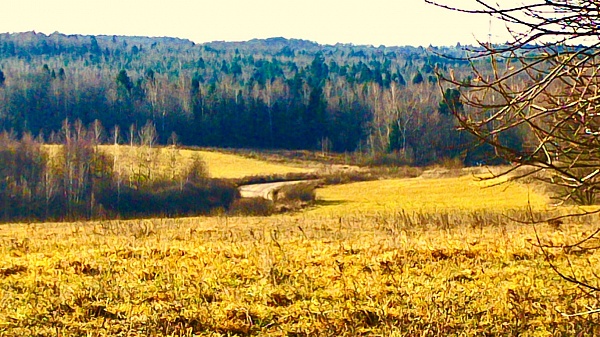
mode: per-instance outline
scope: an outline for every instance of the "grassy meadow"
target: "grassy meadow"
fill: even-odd
[[[9,336],[383,336],[591,336],[600,334],[597,314],[566,316],[599,307],[595,297],[562,280],[551,268],[547,259],[563,271],[596,283],[600,256],[593,250],[568,249],[549,250],[546,255],[534,245],[538,240],[556,245],[569,244],[587,236],[596,229],[597,217],[587,217],[556,227],[544,224],[534,226],[518,223],[511,218],[527,219],[527,214],[561,213],[549,206],[549,197],[530,185],[515,183],[489,187],[469,175],[460,177],[379,180],[318,188],[318,202],[302,212],[268,217],[233,217],[219,216],[170,219],[109,220],[67,223],[29,223],[0,225],[0,336]],[[303,168],[271,164],[213,152],[201,152],[212,175],[268,174]]]
[[[550,201],[548,196],[538,193],[534,187],[513,182],[497,185],[490,181],[479,181],[476,176],[466,175],[462,177],[422,179],[424,178],[378,180],[326,187],[318,192],[322,206],[308,211],[307,214],[318,214],[336,216],[343,214],[362,214],[376,212],[392,212],[400,210],[430,213],[476,211],[486,211],[500,213],[507,210],[524,209],[528,207],[541,211],[548,208]]]
[[[157,172],[167,175],[173,171],[177,172],[182,167],[191,162],[194,156],[198,156],[204,160],[207,166],[209,176],[213,178],[241,178],[251,176],[310,172],[314,169],[298,167],[287,165],[271,163],[264,161],[216,151],[181,149],[169,147],[146,149],[137,147],[104,145],[106,146],[100,146],[102,150],[114,155],[118,158],[120,171],[126,174],[129,168],[136,165],[141,161],[150,160]]]

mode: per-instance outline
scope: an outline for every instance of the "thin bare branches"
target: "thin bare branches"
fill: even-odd
[[[511,168],[493,177],[508,175],[515,179],[533,176],[550,185],[559,204],[573,203],[581,205],[597,205],[600,186],[600,0],[524,0],[516,4],[497,3],[487,0],[472,0],[473,8],[460,8],[432,0],[425,0],[430,4],[464,13],[488,15],[505,22],[513,37],[512,41],[501,45],[480,42],[480,48],[470,50],[467,57],[472,67],[471,79],[456,78],[455,74],[446,75],[438,69],[439,85],[442,91],[449,87],[459,90],[464,110],[452,111],[461,128],[476,136],[479,141],[492,146],[498,156],[514,164]],[[587,294],[596,299],[600,286],[577,273],[573,266],[559,269],[553,261],[551,250],[563,250],[569,263],[568,255],[590,253],[600,249],[600,228],[573,243],[558,244],[546,242],[536,234],[537,242],[533,245],[541,250],[551,268],[563,279],[574,284]],[[531,212],[529,223],[537,224],[543,221],[558,225],[566,218],[600,213],[600,209],[587,208],[548,219],[536,219]],[[523,145],[502,141],[502,135],[518,132],[525,140]],[[583,312],[563,315],[569,317],[599,313],[597,308]],[[514,176],[520,167],[528,167],[527,173]]]

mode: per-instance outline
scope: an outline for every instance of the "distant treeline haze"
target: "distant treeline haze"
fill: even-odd
[[[49,35],[30,33],[0,34],[0,130],[13,130],[18,136],[28,132],[54,143],[64,121],[80,120],[84,126],[98,120],[108,129],[123,131],[116,139],[125,139],[130,125],[143,126],[149,119],[157,126],[160,143],[165,143],[174,132],[183,144],[221,147],[299,149],[314,149],[339,152],[359,151],[375,155],[390,153],[402,163],[420,165],[430,164],[446,158],[459,158],[469,164],[493,160],[493,152],[471,147],[473,140],[456,130],[456,124],[442,98],[433,68],[450,69],[468,79],[470,75],[470,64],[441,57],[422,48],[404,47],[389,48],[345,45],[323,46],[305,41],[278,38],[237,43],[218,42],[199,45],[186,40],[163,38],[102,36],[68,36],[56,33]],[[459,46],[435,50],[440,53],[461,56],[465,52]],[[450,90],[447,97],[459,105],[458,96]],[[510,137],[510,142],[522,142],[522,136],[515,134]]]

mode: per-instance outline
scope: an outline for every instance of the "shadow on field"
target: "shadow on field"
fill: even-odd
[[[341,205],[347,203],[347,201],[345,200],[316,200],[313,205],[316,206],[330,206]]]

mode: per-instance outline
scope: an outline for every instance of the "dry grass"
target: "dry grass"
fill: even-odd
[[[425,179],[420,178],[408,179],[379,180],[342,185],[328,186],[318,191],[318,197],[322,206],[309,211],[308,214],[325,215],[335,216],[339,214],[359,214],[386,211],[413,210],[428,212],[445,212],[485,210],[499,212],[515,209],[524,209],[529,206],[536,210],[545,210],[548,206],[549,200],[547,196],[538,193],[526,185],[515,183],[507,183],[492,187],[493,181],[478,181],[474,176],[464,176],[456,178],[447,178]]]
[[[305,173],[312,172],[316,169],[304,168],[290,165],[270,163],[262,160],[243,157],[239,155],[231,154],[215,151],[180,149],[168,147],[159,147],[148,150],[137,146],[133,147],[125,145],[101,145],[100,149],[112,155],[117,155],[117,166],[123,175],[128,175],[132,167],[138,167],[141,160],[151,159],[151,165],[158,175],[170,176],[173,170],[177,174],[181,168],[185,167],[192,161],[194,156],[199,156],[207,163],[210,177],[215,178],[226,178],[230,179],[241,178],[249,176],[285,174],[292,173]],[[59,145],[45,145],[51,154],[58,151]]]
[[[595,317],[564,318],[559,311],[576,312],[597,304],[583,297],[571,286],[559,280],[528,240],[534,236],[532,228],[514,224],[476,227],[458,224],[451,228],[441,228],[434,223],[408,228],[388,217],[342,217],[334,219],[304,219],[299,217],[162,219],[115,222],[0,226],[2,244],[0,250],[0,291],[3,305],[0,311],[0,334],[8,336],[37,335],[73,336],[78,335],[240,335],[309,336],[319,335],[454,336],[476,335],[499,336],[513,335],[534,336],[594,334],[599,332]],[[541,226],[542,236],[559,243],[582,237],[589,226],[567,226],[560,232]],[[571,256],[573,265],[582,267],[587,277],[598,264],[598,254],[591,253],[584,256]],[[565,267],[567,254],[559,252],[552,256],[555,263]]]
[[[217,178],[240,178],[248,176],[310,172],[312,170],[280,164],[275,164],[255,159],[246,158],[236,155],[223,153],[215,151],[206,151],[183,149],[174,149],[166,147],[154,149],[157,167],[160,172],[168,172],[174,168],[175,169],[192,160],[194,155],[198,155],[207,163],[210,177]],[[138,156],[139,148],[133,148],[126,146],[119,146],[116,152],[113,146],[104,146],[103,148],[113,154],[118,153],[123,169],[127,169],[133,163],[138,162]],[[175,160],[175,166],[171,163]]]
[[[524,216],[522,209],[529,204],[537,212],[546,212],[548,198],[529,190],[526,185],[514,184],[484,188],[470,176],[444,179],[404,179],[373,181],[326,187],[318,190],[319,203],[308,211],[289,216],[255,217],[212,217],[89,222],[54,224],[16,224],[0,225],[0,336],[115,336],[262,336],[591,336],[600,334],[597,315],[565,317],[560,313],[581,313],[600,304],[557,276],[534,245],[536,233],[545,241],[560,245],[583,238],[596,228],[594,217],[586,223],[562,225],[561,231],[549,225],[529,226],[511,222],[505,214]],[[600,255],[594,250],[583,253],[558,249],[550,255],[551,262],[593,282],[600,271]]]

